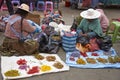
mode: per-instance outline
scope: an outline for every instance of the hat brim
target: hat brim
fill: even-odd
[[[19,7],[18,5],[18,9],[25,10],[23,11],[30,12],[29,10],[29,6],[28,5],[23,3],[23,5],[22,3]]]
[[[18,7],[18,9],[25,11],[29,13],[31,12],[27,10],[25,10],[23,9]]]
[[[94,13],[94,15],[89,16],[91,15],[87,15],[87,11],[84,11],[80,13],[80,16],[87,19],[94,19],[99,18],[101,14],[99,14],[101,13],[95,10]]]

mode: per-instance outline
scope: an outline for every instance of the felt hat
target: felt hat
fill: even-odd
[[[29,6],[28,5],[23,3],[24,4],[21,4],[18,8],[23,10],[29,12]]]
[[[84,11],[80,13],[80,16],[87,19],[94,19],[100,17],[101,13],[98,11],[91,8],[89,9]]]

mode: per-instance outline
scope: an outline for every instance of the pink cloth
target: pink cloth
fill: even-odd
[[[35,30],[35,27],[31,26],[26,19],[23,19],[22,31],[24,36],[28,36],[27,35]],[[12,31],[10,27],[11,27],[9,21],[6,26],[5,35],[7,37],[14,39],[18,39],[18,38],[14,32]],[[13,24],[15,31],[21,33],[21,19],[17,21]],[[8,20],[11,20],[18,16],[19,15],[14,15]]]
[[[95,9],[101,13],[101,16],[99,17],[101,26],[104,33],[105,32],[106,32],[109,25],[109,20],[102,9]]]

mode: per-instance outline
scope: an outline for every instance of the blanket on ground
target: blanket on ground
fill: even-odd
[[[112,47],[111,50],[109,52],[105,53],[105,52],[101,50],[93,52],[89,52],[85,53],[87,54],[87,57],[83,57],[82,55],[77,55],[81,53],[77,52],[67,52],[66,55],[66,64],[67,64],[72,67],[81,68],[120,68],[120,57],[118,56],[117,56],[116,52]]]
[[[60,58],[57,54],[47,54],[39,53],[41,54],[36,54],[32,56],[10,56],[12,57],[1,56],[1,71],[2,75],[5,80],[8,79],[15,79],[28,77],[36,75],[40,75],[42,74],[56,72],[67,71],[69,70],[69,66],[66,65]]]

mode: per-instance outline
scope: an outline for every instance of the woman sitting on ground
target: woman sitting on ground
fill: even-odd
[[[98,19],[100,16],[100,12],[96,11],[98,10],[91,9],[87,9],[89,10],[86,10],[80,13],[81,17],[83,17],[83,18],[78,27],[77,28],[77,32],[79,36],[87,36],[91,38],[96,37],[97,38],[98,37],[102,37],[103,36],[103,32],[100,24],[100,20]]]
[[[2,47],[1,51],[4,53],[1,55],[8,55],[6,56],[17,55],[24,55],[33,54],[37,52],[39,45],[36,41],[33,41],[30,43],[26,41],[25,40],[32,37],[29,35],[36,32],[39,32],[40,28],[39,30],[38,28],[31,25],[25,18],[29,12],[29,6],[25,4],[21,4],[21,6],[19,6],[16,12],[11,16],[10,17],[8,20],[8,22],[6,26],[5,34],[5,38],[1,47]],[[28,45],[28,43],[30,44],[32,45]]]

